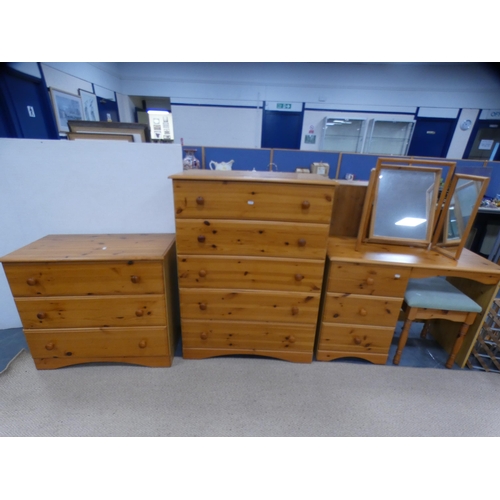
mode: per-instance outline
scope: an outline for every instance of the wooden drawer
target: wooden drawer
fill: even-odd
[[[71,328],[77,326],[82,328],[89,327],[124,326],[164,326],[166,322],[166,306],[164,296],[160,295],[150,296],[124,296],[120,297],[110,296],[88,297],[58,297],[47,299],[16,298],[15,301],[24,329]]]
[[[239,257],[205,256],[192,256],[180,255],[178,259],[179,287],[210,288],[229,288],[263,290],[274,290],[308,292],[320,292],[324,273],[324,259],[319,261],[282,259]]]
[[[249,349],[273,351],[277,350],[300,351],[312,351],[314,346],[315,332],[315,325],[297,325],[254,322],[206,321],[182,320],[182,327],[183,348],[236,349]]]
[[[397,321],[402,303],[402,299],[386,297],[378,297],[358,295],[327,293],[323,314],[323,321],[331,323],[383,326],[394,327]]]
[[[188,289],[180,289],[180,305],[182,318],[197,319],[248,321],[261,321],[316,324],[318,315],[319,293],[312,294],[293,292],[276,292],[233,290],[222,290]]]
[[[35,358],[57,357],[72,358],[130,357],[163,356],[169,354],[169,349],[166,328],[146,327],[139,330],[132,328],[72,329],[44,330],[26,330],[25,333],[31,354]]]
[[[326,248],[329,226],[322,224],[305,224],[281,222],[255,221],[207,220],[177,219],[176,224],[178,254],[246,255],[250,256],[271,257],[277,256],[310,259],[324,259],[326,254]]]
[[[139,262],[129,261],[127,262],[101,262],[85,263],[81,262],[61,263],[5,263],[4,268],[14,297],[47,296],[101,295],[112,294],[158,294],[163,293],[163,262]]]
[[[362,264],[338,262],[332,261],[329,269],[328,292],[349,293],[378,296],[397,297],[402,298],[406,289],[411,269],[406,267],[368,265]]]
[[[255,182],[173,180],[175,210],[177,218],[206,218],[211,219],[218,218],[225,219],[229,216],[236,219],[317,222],[329,224],[332,210],[334,187],[330,186],[299,185]]]
[[[340,351],[366,353],[388,353],[394,333],[394,327],[384,327],[334,324],[322,323],[318,343],[317,350],[330,351]]]

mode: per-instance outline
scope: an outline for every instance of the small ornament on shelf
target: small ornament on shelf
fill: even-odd
[[[195,157],[196,149],[186,149],[188,148],[184,149],[184,153],[185,155],[183,159],[183,169],[186,170],[196,169],[200,169],[200,161]]]

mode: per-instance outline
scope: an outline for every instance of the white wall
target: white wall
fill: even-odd
[[[182,138],[185,145],[195,145],[211,147],[223,147],[228,146],[246,148],[261,148],[262,109],[252,108],[233,108],[198,106],[182,106],[171,104],[174,132],[175,143],[180,143]]]
[[[207,98],[221,101],[235,99],[250,101],[284,101],[362,106],[377,105],[387,107],[400,106],[454,108],[500,108],[500,79],[488,68],[481,64],[429,63],[405,63],[401,64],[383,63],[118,63],[117,67],[121,77],[121,92],[127,95],[164,96],[179,100],[183,98]]]
[[[178,114],[174,119],[175,143],[183,138],[185,144],[234,147],[259,147],[262,127],[262,107],[265,101],[280,101],[304,103],[306,110],[304,129],[316,124],[330,114],[327,110],[357,111],[364,113],[414,114],[424,109],[428,116],[448,117],[452,114],[464,113],[475,118],[481,109],[500,109],[500,76],[487,65],[475,63],[175,63],[71,63],[43,62],[41,66],[48,85],[78,94],[78,88],[91,89],[92,83],[97,88],[116,92],[121,121],[135,121],[134,108],[129,96],[169,97]],[[468,134],[456,128],[448,158],[461,158],[467,144]],[[302,145],[303,149],[317,149],[317,145]],[[10,63],[25,66],[35,63]],[[249,106],[256,109],[246,110],[240,106]],[[189,108],[185,104],[198,104]]]
[[[49,62],[43,62],[41,65],[48,87],[60,85],[64,87],[59,90],[68,90],[65,88],[73,76],[77,80],[95,84],[109,90],[116,92],[121,92],[121,82],[119,73],[117,63],[71,63]],[[74,89],[79,90],[75,86]]]
[[[25,139],[0,139],[0,257],[49,234],[108,233],[175,233],[172,185],[169,175],[182,171],[182,151],[179,145],[143,143],[131,143],[119,141],[48,141]],[[2,267],[0,273],[0,329],[20,327],[21,323]]]
[[[460,114],[454,134],[448,151],[447,158],[455,159],[459,159],[463,157],[465,150],[473,129],[472,124],[468,130],[462,130],[460,127],[464,121],[469,120],[474,124],[479,114],[479,109],[462,109]]]

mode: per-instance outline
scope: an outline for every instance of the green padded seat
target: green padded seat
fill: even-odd
[[[477,303],[468,297],[450,283],[445,278],[439,277],[429,277],[431,278],[413,279],[409,280],[404,299],[408,306],[415,308],[438,309],[452,311],[459,311],[480,313],[483,309]]]

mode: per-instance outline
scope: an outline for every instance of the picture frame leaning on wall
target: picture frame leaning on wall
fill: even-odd
[[[99,121],[99,114],[97,98],[96,94],[86,91],[82,89],[79,89],[79,94],[81,99],[82,105],[83,120],[88,121]]]
[[[65,133],[69,132],[68,120],[82,120],[83,118],[82,105],[80,96],[53,88],[49,89],[53,106],[58,129],[60,133]]]

